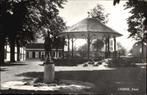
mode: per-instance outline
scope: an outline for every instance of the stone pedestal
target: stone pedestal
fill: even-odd
[[[53,64],[45,64],[44,67],[44,82],[46,83],[50,83],[54,81],[55,75],[55,65]]]

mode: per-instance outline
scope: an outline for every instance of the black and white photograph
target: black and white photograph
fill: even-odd
[[[0,94],[48,94],[55,95],[53,94],[61,95],[59,94],[68,95],[147,95],[146,88],[147,47],[147,0],[0,0]]]

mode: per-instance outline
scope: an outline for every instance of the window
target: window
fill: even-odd
[[[8,50],[4,49],[4,59],[7,59],[7,51]]]
[[[32,54],[32,58],[35,58],[35,51],[33,51]]]

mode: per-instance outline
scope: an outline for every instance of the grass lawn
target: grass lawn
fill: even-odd
[[[77,71],[63,72],[65,71],[60,72],[56,72],[57,79],[58,78],[63,79],[74,80],[78,80],[87,82],[91,82],[91,83],[95,84],[95,89],[94,87],[93,92],[103,94],[113,93],[117,94],[124,93],[124,91],[126,95],[127,93],[132,94],[136,94],[136,95],[140,94],[142,95],[146,93],[146,70],[144,69],[137,68],[133,67],[129,67],[127,68],[119,68],[114,70],[110,70],[92,71]]]

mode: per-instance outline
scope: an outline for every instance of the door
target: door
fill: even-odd
[[[32,58],[35,58],[35,51],[33,51],[32,54]]]

